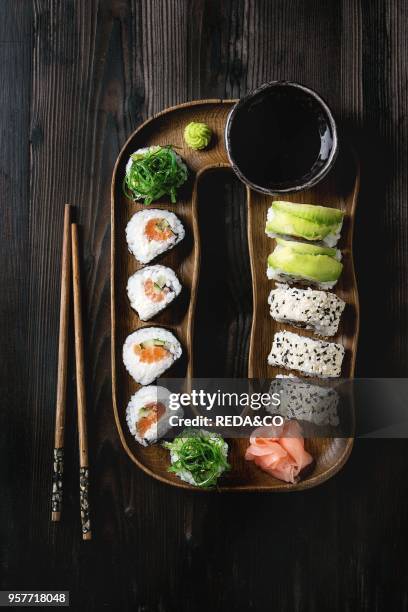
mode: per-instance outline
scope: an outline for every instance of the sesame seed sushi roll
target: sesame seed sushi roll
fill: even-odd
[[[336,285],[342,271],[341,252],[337,249],[300,242],[284,240],[280,238],[276,238],[277,245],[268,258],[267,276],[271,279],[292,284],[296,282],[305,285],[313,285],[320,289],[330,289]]]
[[[148,385],[170,368],[175,361],[181,356],[182,352],[181,345],[173,334],[169,331],[163,328],[153,327],[145,327],[134,332],[126,338],[123,348],[123,361],[126,368],[135,381],[142,385]]]
[[[275,380],[271,383],[270,394],[276,393],[280,393],[280,406],[276,408],[271,405],[265,409],[270,413],[276,412],[289,419],[303,420],[318,426],[337,426],[339,422],[338,410],[339,396],[335,389],[330,388],[313,384],[292,375],[278,375]]]
[[[139,389],[131,398],[128,404],[126,412],[126,419],[130,432],[139,444],[146,446],[154,443],[165,435],[170,428],[169,417],[175,414],[180,415],[181,409],[169,411],[169,400],[170,392],[165,388],[160,386],[150,385]]]
[[[283,331],[275,334],[271,351],[268,357],[268,364],[274,366],[297,370],[306,376],[327,377],[339,377],[341,373],[341,367],[345,352],[343,346],[339,344],[322,341],[300,336],[291,332]]]
[[[141,320],[146,321],[150,319],[169,305],[179,294],[181,290],[181,285],[174,271],[167,267],[160,265],[147,266],[139,270],[129,278],[127,286],[127,291],[131,306],[138,314]]]
[[[270,306],[270,313],[273,319],[279,322],[290,324],[296,327],[304,328],[312,330],[318,335],[328,337],[336,334],[342,313],[345,307],[345,302],[334,294],[309,288],[305,289],[299,289],[283,284],[277,284],[276,288],[272,290],[269,295],[268,302]]]
[[[315,205],[294,203],[283,201],[274,201],[268,211],[265,231],[268,236],[272,238],[279,236],[291,236],[307,240],[321,242],[325,245],[332,247],[336,245],[339,239],[344,217],[344,213],[340,210],[328,207]]]
[[[147,209],[135,213],[130,220],[126,228],[126,237],[129,250],[142,265],[148,263],[154,258],[172,248],[184,238],[185,232],[183,225],[175,214],[167,210],[151,209]]]

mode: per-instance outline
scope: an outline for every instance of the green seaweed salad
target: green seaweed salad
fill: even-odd
[[[224,471],[229,470],[230,466],[227,460],[228,446],[219,434],[202,430],[186,429],[177,437],[171,442],[164,442],[163,446],[171,451],[171,465],[168,470],[174,473],[183,480],[199,487],[206,488],[216,485],[218,479]]]
[[[177,190],[187,179],[187,167],[181,159],[173,150],[171,146],[156,147],[152,147],[145,151],[132,154],[127,165],[123,186],[124,193],[129,199],[138,200],[143,200],[144,205],[148,205],[164,196],[169,196],[172,203],[176,203],[177,195]]]

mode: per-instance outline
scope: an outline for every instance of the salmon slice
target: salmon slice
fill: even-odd
[[[147,411],[147,414],[138,420],[136,424],[136,429],[139,435],[142,437],[144,436],[146,432],[150,427],[158,422],[165,412],[165,406],[160,402],[152,402],[145,405],[143,410]]]
[[[152,301],[158,303],[164,300],[165,296],[169,292],[169,288],[165,287],[162,289],[158,288],[157,284],[151,279],[147,279],[144,283],[144,291],[146,296]]]
[[[174,234],[169,224],[165,219],[157,218],[153,218],[148,221],[144,229],[144,233],[149,241],[157,241],[161,242],[167,240],[173,236]]]
[[[145,363],[154,363],[160,361],[168,356],[169,351],[163,347],[159,346],[142,347],[138,344],[134,344],[134,350],[135,354],[139,357],[140,362]]]
[[[304,448],[304,442],[299,424],[295,421],[286,421],[282,427],[276,426],[262,427],[255,430],[250,437],[250,445],[247,450],[245,456],[246,460],[252,460],[259,467],[276,478],[290,483],[294,483],[298,480],[301,470],[312,463],[313,458]]]

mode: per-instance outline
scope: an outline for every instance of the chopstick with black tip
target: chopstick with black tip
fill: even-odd
[[[80,479],[80,508],[82,532],[82,536],[84,540],[90,540],[92,536],[90,518],[89,493],[89,471],[88,442],[86,416],[86,401],[85,384],[84,361],[84,350],[82,316],[81,290],[78,234],[78,229],[76,224],[72,224],[71,228],[72,246],[72,266],[74,309],[75,347],[76,375],[77,407],[79,447]]]
[[[66,203],[64,211],[61,281],[60,304],[59,339],[58,354],[57,390],[53,460],[53,472],[51,506],[51,520],[55,522],[60,521],[62,509],[63,489],[64,454],[64,443],[65,423],[68,356],[69,317],[71,274],[71,206]]]

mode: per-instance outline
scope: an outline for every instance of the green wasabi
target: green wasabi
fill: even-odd
[[[212,133],[211,129],[207,124],[198,122],[191,122],[185,127],[184,132],[184,139],[187,145],[191,148],[195,150],[201,150],[205,148],[209,145],[211,139]]]

